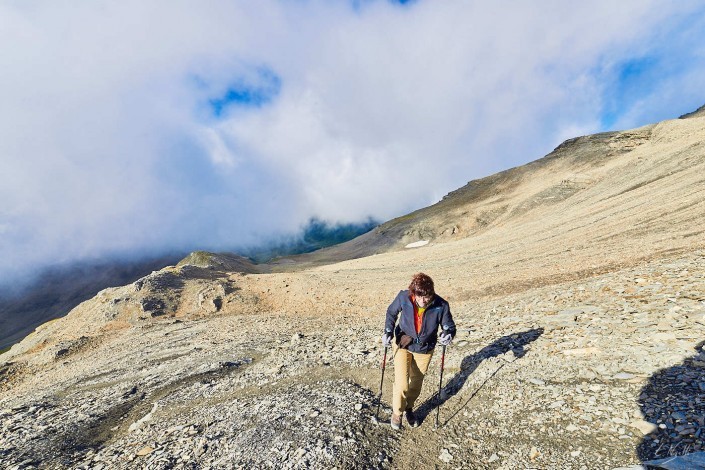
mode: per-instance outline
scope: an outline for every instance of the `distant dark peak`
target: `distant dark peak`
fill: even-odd
[[[680,119],[685,119],[697,117],[705,117],[705,105],[704,105],[692,112],[683,115],[678,118]]]

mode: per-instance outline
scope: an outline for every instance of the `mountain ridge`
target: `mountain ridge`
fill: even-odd
[[[630,151],[647,141],[654,124],[630,130],[607,132],[567,139],[547,155],[537,160],[482,178],[471,181],[462,187],[450,192],[437,203],[381,224],[370,232],[351,241],[294,258],[305,265],[310,259],[311,264],[332,262],[401,249],[407,244],[425,238],[446,240],[475,234],[501,216],[507,209],[500,204],[496,204],[484,210],[477,210],[473,221],[463,227],[458,227],[456,221],[468,213],[463,206],[481,203],[504,189],[520,183],[523,175],[530,171],[567,158],[577,161],[597,155],[601,158],[607,158]],[[559,182],[564,187],[554,190],[554,196],[569,197],[573,191],[591,182],[589,178],[578,172]],[[448,213],[443,227],[432,229],[424,227],[428,214],[436,214],[440,212]],[[291,262],[293,258],[283,258]]]

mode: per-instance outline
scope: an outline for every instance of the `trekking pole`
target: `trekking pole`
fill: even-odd
[[[386,363],[387,356],[388,346],[385,346],[383,360],[381,366],[382,371],[382,375],[380,384],[380,388],[378,396],[378,401],[376,413],[372,420],[376,423],[378,423],[379,419],[378,417],[381,403],[381,399],[383,388],[383,382]]]
[[[439,417],[440,407],[442,402],[441,397],[441,390],[443,373],[444,369],[444,365],[446,349],[446,345],[443,345],[441,361],[441,366],[439,386],[438,397],[439,402],[438,402],[436,418],[435,423],[435,428],[439,428]]]

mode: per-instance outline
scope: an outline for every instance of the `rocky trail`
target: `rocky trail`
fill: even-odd
[[[656,260],[641,267],[596,276],[579,283],[546,286],[499,298],[455,303],[459,335],[447,351],[439,430],[434,429],[439,360],[436,353],[420,399],[421,427],[396,433],[387,425],[373,424],[382,350],[378,336],[384,312],[374,315],[341,315],[333,322],[315,315],[298,318],[284,315],[216,316],[206,319],[162,318],[142,324],[139,335],[119,335],[99,344],[57,355],[51,367],[20,379],[6,371],[1,416],[0,458],[11,468],[51,467],[64,468],[322,468],[397,468],[420,464],[425,468],[614,468],[670,453],[703,450],[700,435],[705,430],[703,397],[705,356],[697,349],[705,331],[705,253],[699,251],[687,257]],[[382,420],[388,422],[393,366],[390,361],[385,378]],[[7,380],[21,381],[8,389]]]

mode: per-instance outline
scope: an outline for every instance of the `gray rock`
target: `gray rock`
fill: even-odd
[[[631,422],[631,426],[639,430],[643,435],[647,435],[655,431],[659,428],[655,424],[647,421],[641,420]]]
[[[452,455],[447,448],[443,448],[440,453],[438,458],[445,463],[449,463],[453,460],[453,456]]]
[[[625,372],[621,372],[619,373],[614,375],[612,378],[616,380],[629,380],[634,378],[635,376],[636,375]]]

